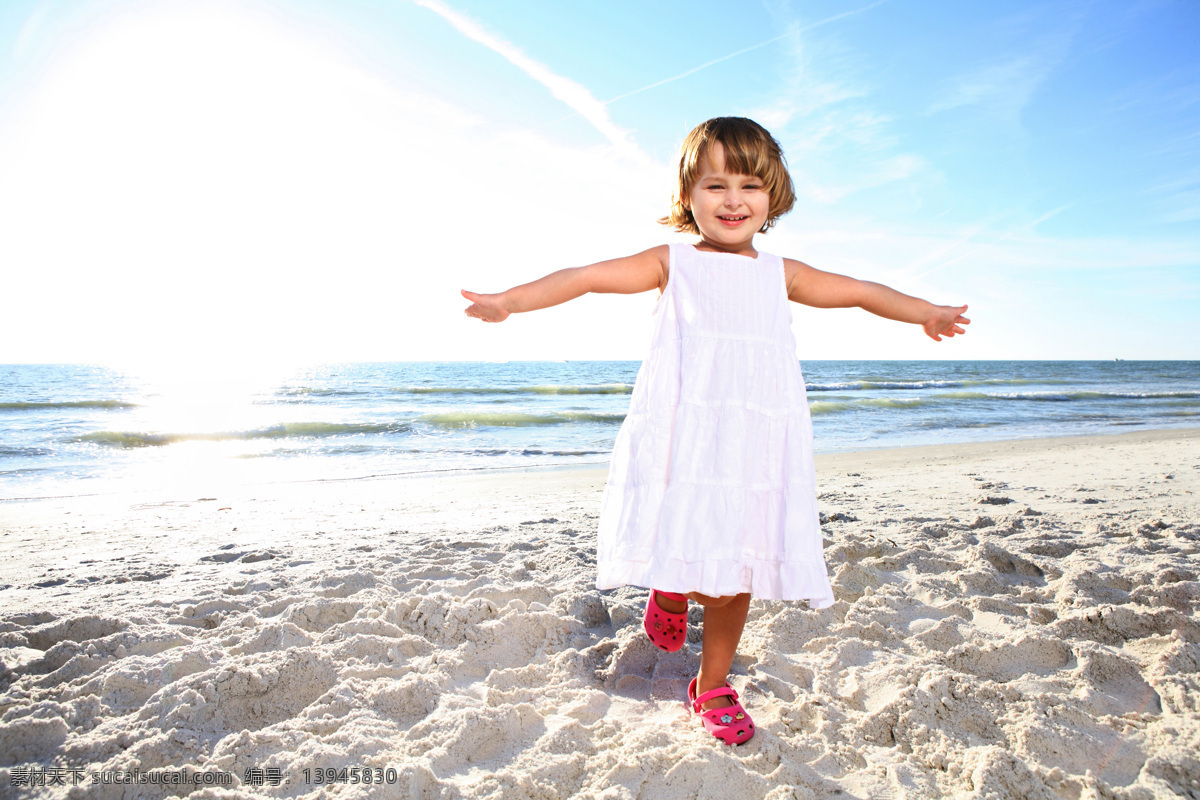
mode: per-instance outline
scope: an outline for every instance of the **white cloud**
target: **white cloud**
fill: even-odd
[[[0,362],[38,360],[159,361],[198,359],[211,361],[450,358],[500,358],[554,341],[561,357],[640,352],[644,339],[637,325],[613,325],[607,314],[628,312],[638,304],[597,297],[538,315],[493,327],[465,317],[458,288],[493,292],[563,267],[634,252],[662,238],[654,223],[666,173],[619,156],[613,147],[578,149],[529,134],[496,135],[484,120],[454,104],[364,70],[334,46],[235,2],[158,2],[100,25],[50,67],[0,133],[0,263],[6,264],[6,311],[0,319]],[[586,230],[605,230],[600,250]]]
[[[1137,242],[1119,236],[1078,238],[1039,236],[1029,224],[1004,226],[991,219],[968,226],[899,226],[827,213],[818,218],[784,222],[758,245],[762,250],[800,259],[819,269],[886,284],[902,292],[944,304],[967,303],[972,324],[966,336],[938,344],[924,338],[915,327],[879,319],[857,309],[840,311],[794,308],[800,359],[827,358],[1195,358],[1200,329],[1191,311],[1180,311],[1195,294],[1195,273],[1200,260],[1200,245],[1186,237]]]

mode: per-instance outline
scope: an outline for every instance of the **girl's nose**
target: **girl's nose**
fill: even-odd
[[[735,208],[741,205],[741,198],[740,193],[736,190],[729,190],[725,196],[725,205],[730,208]]]

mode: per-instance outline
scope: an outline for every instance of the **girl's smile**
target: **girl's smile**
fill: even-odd
[[[760,231],[767,222],[771,198],[758,177],[726,172],[724,150],[721,142],[714,142],[708,151],[704,170],[695,184],[688,199],[688,207],[691,211],[702,240],[701,244],[715,250],[748,255],[755,254],[752,242],[754,234]]]

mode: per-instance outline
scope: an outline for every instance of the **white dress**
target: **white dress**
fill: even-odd
[[[823,555],[815,491],[811,420],[791,322],[783,259],[763,252],[754,257],[700,251],[689,245],[671,245],[668,283],[655,308],[650,352],[638,372],[628,412],[614,445],[598,530],[598,589],[633,585],[665,591],[723,596],[747,592],[760,599],[807,600],[811,608],[826,608],[835,602]]]

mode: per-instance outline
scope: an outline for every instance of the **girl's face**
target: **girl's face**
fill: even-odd
[[[717,249],[732,252],[748,250],[753,252],[752,239],[767,221],[771,201],[762,180],[756,177],[725,172],[723,147],[718,141],[710,147],[706,158],[702,159],[704,168],[688,199],[688,207],[692,212],[703,242]]]

